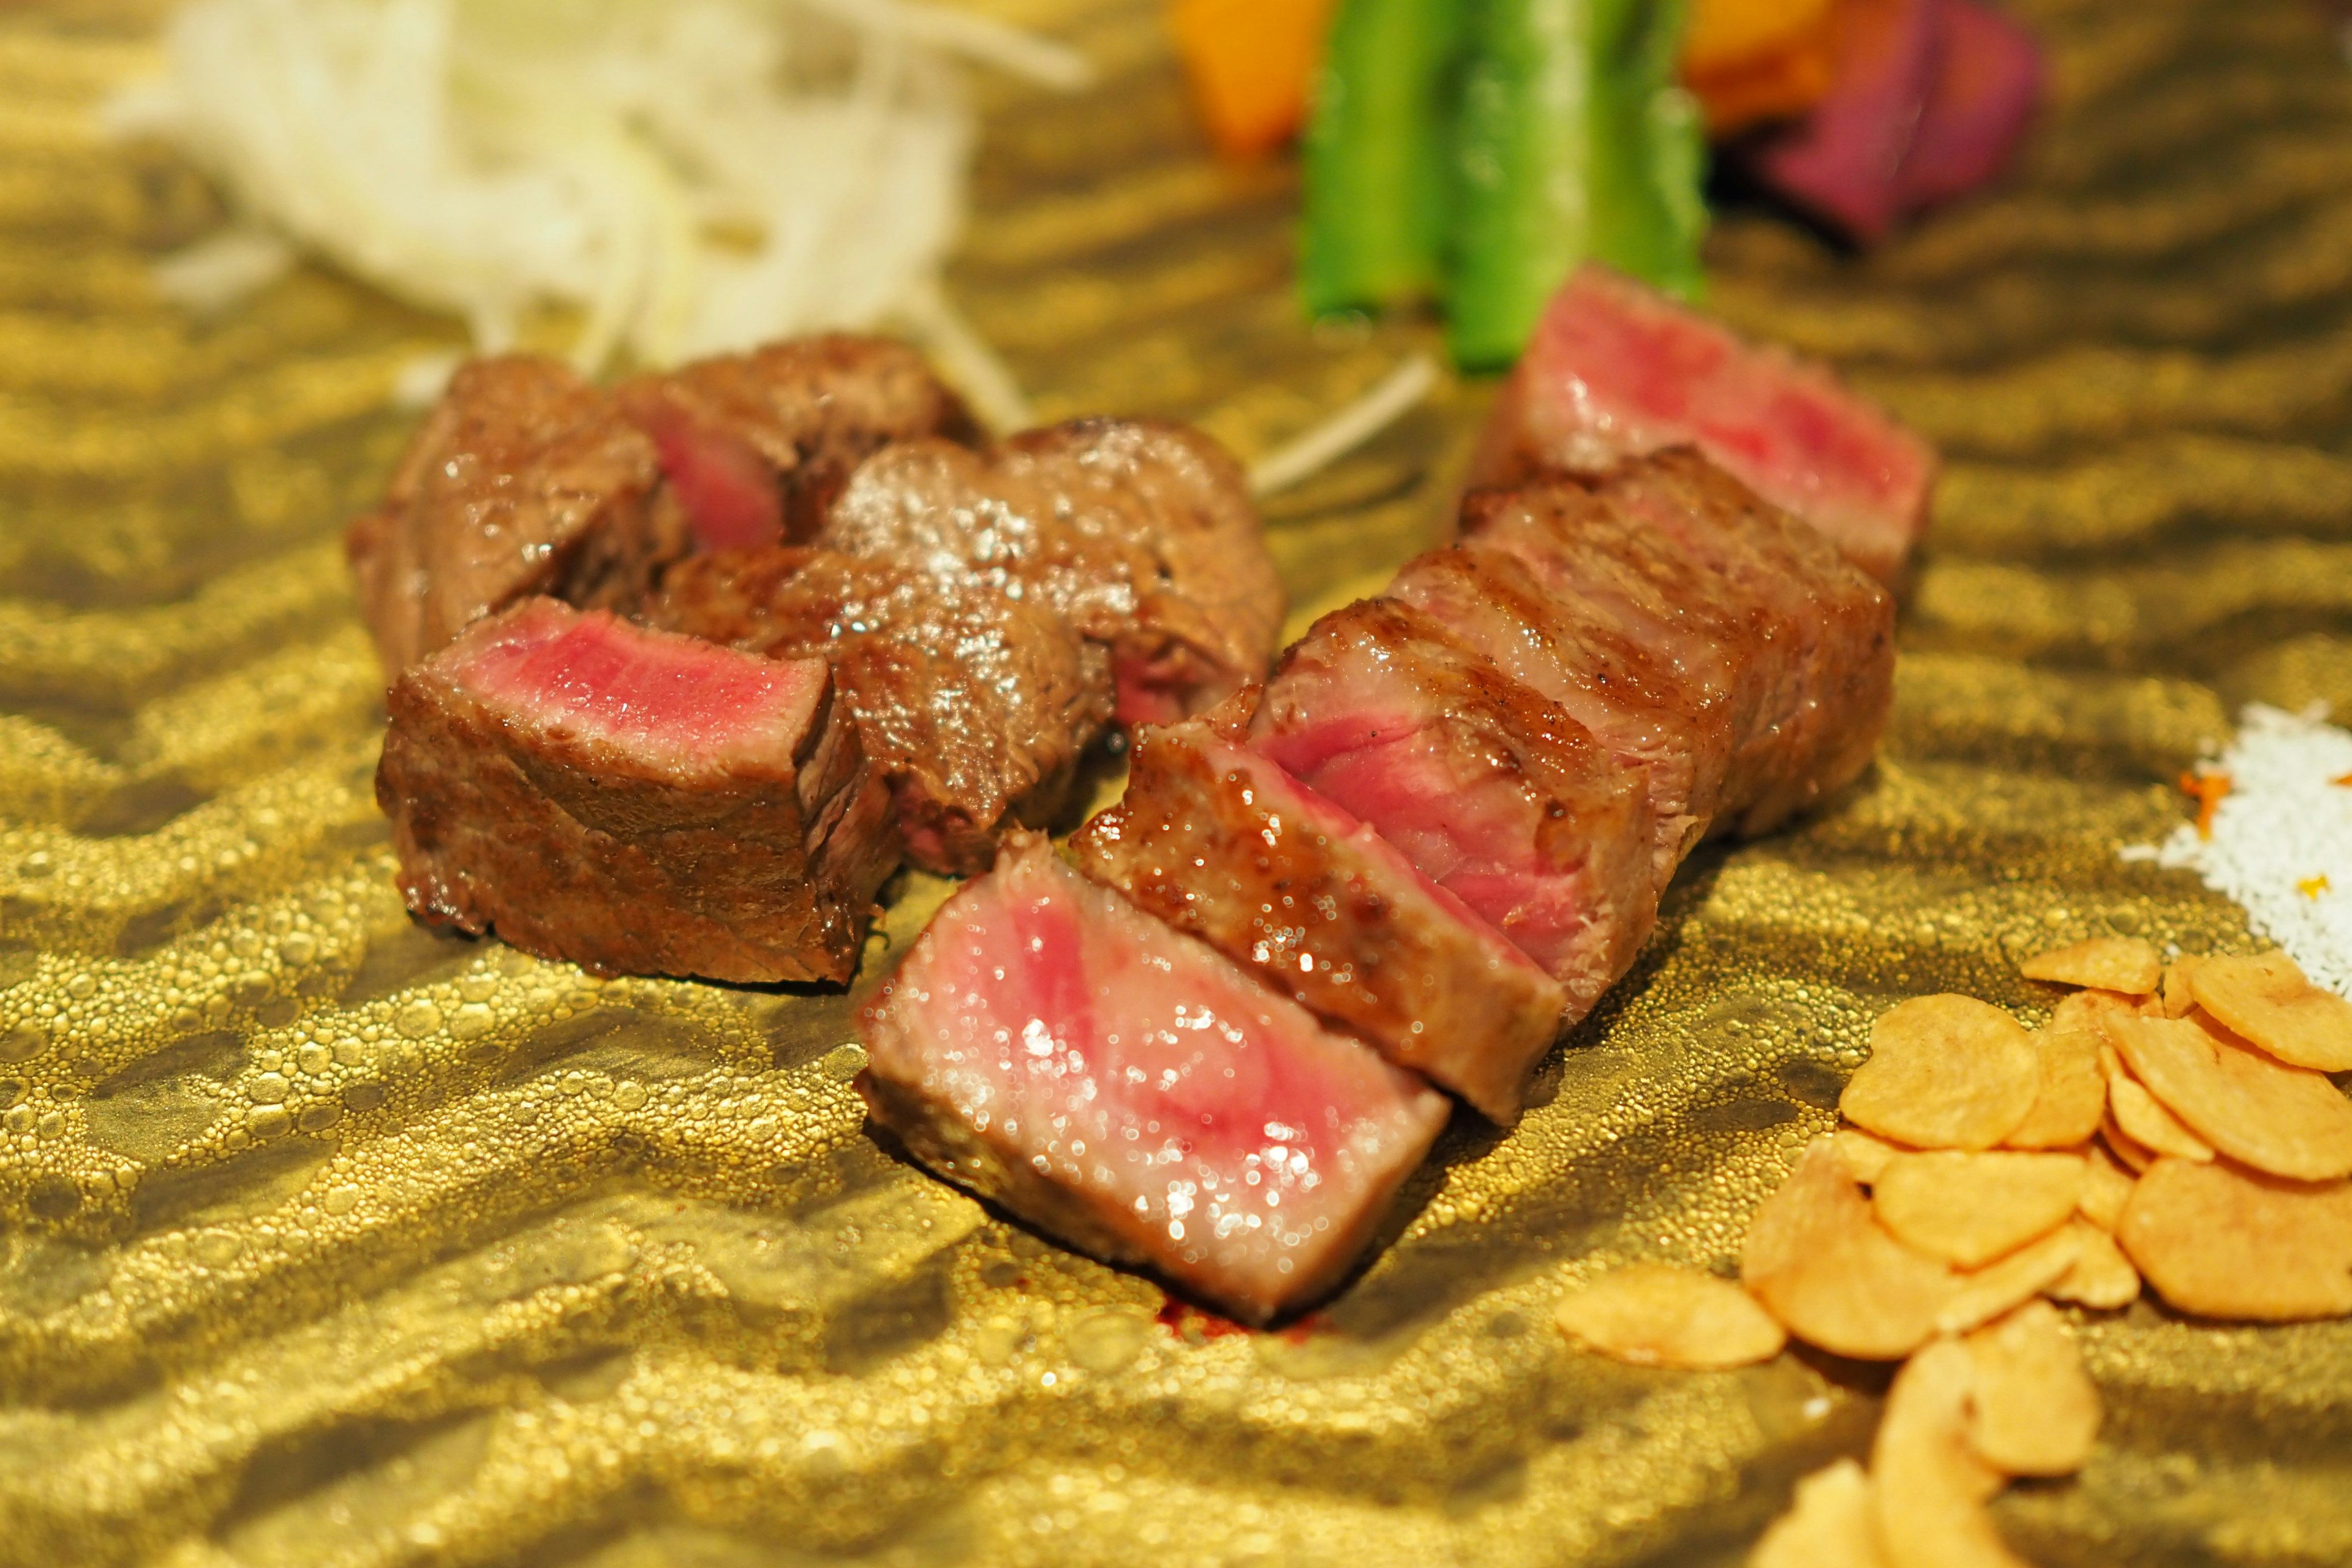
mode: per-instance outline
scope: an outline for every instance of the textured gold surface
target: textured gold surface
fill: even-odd
[[[2352,699],[2352,76],[2305,0],[2034,0],[2059,96],[2019,181],[1861,264],[1762,217],[1730,217],[1714,240],[1717,306],[1743,324],[1842,359],[1949,452],[1940,520],[1906,606],[1898,718],[1868,786],[1805,828],[1691,865],[1639,970],[1553,1061],[1518,1132],[1450,1131],[1372,1268],[1303,1330],[1264,1337],[1157,1322],[1160,1291],[1045,1244],[890,1160],[863,1131],[846,998],[614,981],[407,926],[368,788],[381,711],[332,539],[346,510],[379,486],[406,423],[382,400],[398,365],[451,331],[323,274],[299,274],[227,321],[191,326],[152,299],[143,260],[218,221],[205,188],[162,153],[97,145],[89,106],[150,58],[142,4],[0,7],[0,1563],[1728,1563],[1804,1470],[1867,1439],[1879,1380],[1801,1355],[1720,1376],[1643,1373],[1570,1352],[1548,1321],[1567,1285],[1617,1258],[1727,1261],[1753,1202],[1830,1111],[1874,1010],[1947,986],[2041,1011],[2013,960],[2062,939],[2123,931],[2206,948],[2246,942],[2239,912],[2185,880],[2114,858],[2181,816],[2167,783],[2243,700]],[[1152,0],[999,0],[1096,56],[1108,84],[1071,103],[992,87],[976,222],[955,286],[1052,416],[1104,408],[1195,416],[1247,454],[1293,433],[1432,336],[1415,325],[1310,332],[1287,298],[1289,174],[1220,170],[1198,154]],[[2003,1527],[2045,1564],[2352,1562],[2352,1327],[2214,1331],[2147,1305],[2081,1322],[2113,1419],[2080,1480],[2011,1492]],[[1461,388],[1273,509],[1274,543],[1303,610],[1362,590],[1433,533],[1483,393]],[[875,953],[918,930],[941,888],[908,885]]]

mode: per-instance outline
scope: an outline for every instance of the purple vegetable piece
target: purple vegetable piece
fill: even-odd
[[[1936,0],[1941,55],[1940,68],[1901,173],[1901,205],[1912,211],[1953,199],[1990,180],[2008,165],[2032,116],[2042,85],[2042,64],[2030,35],[2013,20],[1974,0]]]
[[[1846,4],[1837,9],[1835,84],[1805,121],[1757,149],[1752,161],[1756,174],[1773,190],[1861,242],[1881,240],[1905,208],[1903,170],[1939,69],[1938,0],[1880,0],[1868,4]]]

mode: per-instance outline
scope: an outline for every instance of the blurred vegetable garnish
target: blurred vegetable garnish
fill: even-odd
[[[1218,150],[1231,156],[1246,157],[1272,150],[1289,140],[1304,123],[1309,91],[1334,0],[1172,0],[1170,23],[1203,123]]]
[[[1900,219],[1972,190],[2004,169],[2023,133],[2040,93],[2041,64],[2032,41],[2015,23],[1974,0],[1835,0],[1831,26],[1834,57],[1833,85],[1802,121],[1768,136],[1748,152],[1747,165],[1766,186],[1860,243],[1880,240]]]
[[[1300,286],[1305,305],[1318,315],[1434,301],[1444,309],[1454,358],[1467,368],[1504,367],[1522,350],[1548,297],[1581,260],[1597,259],[1687,299],[1700,291],[1706,134],[1766,187],[1857,243],[1882,239],[1897,222],[1995,177],[2012,156],[2040,93],[2041,62],[2029,37],[1979,0],[1338,0],[1307,112]],[[1178,26],[1216,141],[1231,150],[1262,149],[1283,135],[1292,100],[1276,93],[1298,60],[1312,57],[1317,0],[1177,0]]]
[[[1327,53],[1307,143],[1302,291],[1315,312],[1381,308],[1437,295],[1446,308],[1456,361],[1482,368],[1516,359],[1551,290],[1580,259],[1595,257],[1683,295],[1697,289],[1704,153],[1695,110],[1672,79],[1683,15],[1681,4],[1623,0],[1343,0]]]
[[[1722,137],[1759,122],[1800,114],[1820,101],[1832,86],[1835,60],[1831,21],[1835,0],[1694,0],[1679,57],[1683,81],[1700,102],[1709,135]]]

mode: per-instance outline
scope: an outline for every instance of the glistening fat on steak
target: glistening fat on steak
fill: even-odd
[[[698,555],[671,568],[645,615],[649,623],[776,658],[824,658],[843,700],[857,719],[867,752],[890,784],[909,858],[928,869],[961,875],[987,865],[998,829],[1015,823],[1044,826],[1063,803],[1083,752],[1108,720],[1112,702],[1107,659],[1050,609],[959,577],[927,574],[889,560],[791,547]]]
[[[1372,829],[1205,721],[1141,731],[1123,800],[1089,821],[1072,842],[1081,868],[1174,928],[1202,937],[1233,960],[1319,1015],[1353,1029],[1397,1065],[1416,1069],[1505,1125],[1517,1121],[1528,1073],[1556,1037],[1565,1002],[1561,987],[1459,900],[1426,878]]]
[[[1864,571],[1884,581],[1894,577],[1926,524],[1936,468],[1932,448],[1878,408],[1842,385],[1827,368],[1773,347],[1747,344],[1722,326],[1603,268],[1587,264],[1556,293],[1496,404],[1472,472],[1473,486],[1505,486],[1548,469],[1601,471],[1622,458],[1688,443],[1768,500],[1816,528]]]
[[[775,342],[746,353],[702,359],[677,370],[625,383],[616,393],[619,407],[656,442],[665,479],[660,504],[677,509],[705,550],[751,548],[813,536],[856,464],[888,442],[931,435],[968,442],[980,435],[964,406],[912,348],[891,340],[835,333]]]
[[[1326,1030],[1293,1001],[1268,991],[1205,944],[1160,924],[1063,865],[1044,838],[1013,835],[989,875],[967,884],[938,914],[860,1022],[870,1061],[858,1082],[873,1115],[926,1164],[1098,1257],[1153,1268],[1239,1318],[1257,1322],[1312,1300],[1344,1276],[1446,1118],[1446,1101],[1358,1041]]]
[[[392,820],[407,904],[420,917],[478,933],[492,926],[514,947],[598,969],[757,982],[846,979],[855,964],[877,888],[899,858],[888,795],[863,755],[855,723],[836,704],[823,660],[773,660],[534,598],[473,625],[445,648],[404,672],[389,695],[391,722],[377,778],[377,799]]]
[[[1554,601],[1607,617],[1686,677],[1691,692],[1723,693],[1728,703],[1731,747],[1714,817],[1717,828],[1763,832],[1856,776],[1867,764],[1892,703],[1894,603],[1888,595],[1808,529],[1686,448],[1627,461],[1595,478],[1542,478],[1512,489],[1475,493],[1465,506],[1465,535],[1472,546],[1507,552],[1526,563]]]
[[[1283,657],[1252,726],[1251,743],[1317,792],[1375,827],[1422,871],[1492,924],[1566,987],[1571,1016],[1580,1016],[1630,963],[1655,917],[1652,830],[1644,785],[1565,711],[1507,677],[1422,612],[1391,601],[1360,601],[1322,618]]]
[[[685,553],[690,542],[683,527],[649,504],[660,476],[654,443],[621,416],[604,395],[559,362],[529,354],[474,361],[462,367],[401,458],[383,507],[352,521],[346,539],[365,618],[388,673],[396,674],[479,616],[532,595],[551,595],[583,606],[633,607],[662,564]]]
[[[1176,426],[1097,418],[1025,433],[983,453],[936,440],[901,442],[879,451],[853,475],[818,542],[852,554],[896,560],[938,574],[974,577],[1012,595],[1035,599],[1059,612],[1084,636],[1110,650],[1121,722],[1169,722],[1203,710],[1264,672],[1278,636],[1285,598],[1240,469],[1208,437]]]

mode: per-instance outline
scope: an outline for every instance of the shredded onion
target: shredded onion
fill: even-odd
[[[1066,89],[1089,79],[1085,59],[1062,47],[987,20],[893,0],[193,0],[169,26],[169,77],[130,89],[109,110],[114,130],[168,135],[220,182],[241,216],[238,248],[185,255],[164,264],[165,291],[210,310],[274,275],[254,230],[274,231],[409,301],[464,317],[479,351],[510,347],[525,315],[555,304],[581,313],[569,357],[592,374],[621,354],[650,367],[814,330],[898,327],[933,347],[988,417],[1025,423],[1013,378],[946,303],[940,270],[961,225],[974,124],[956,71],[961,55]]]

